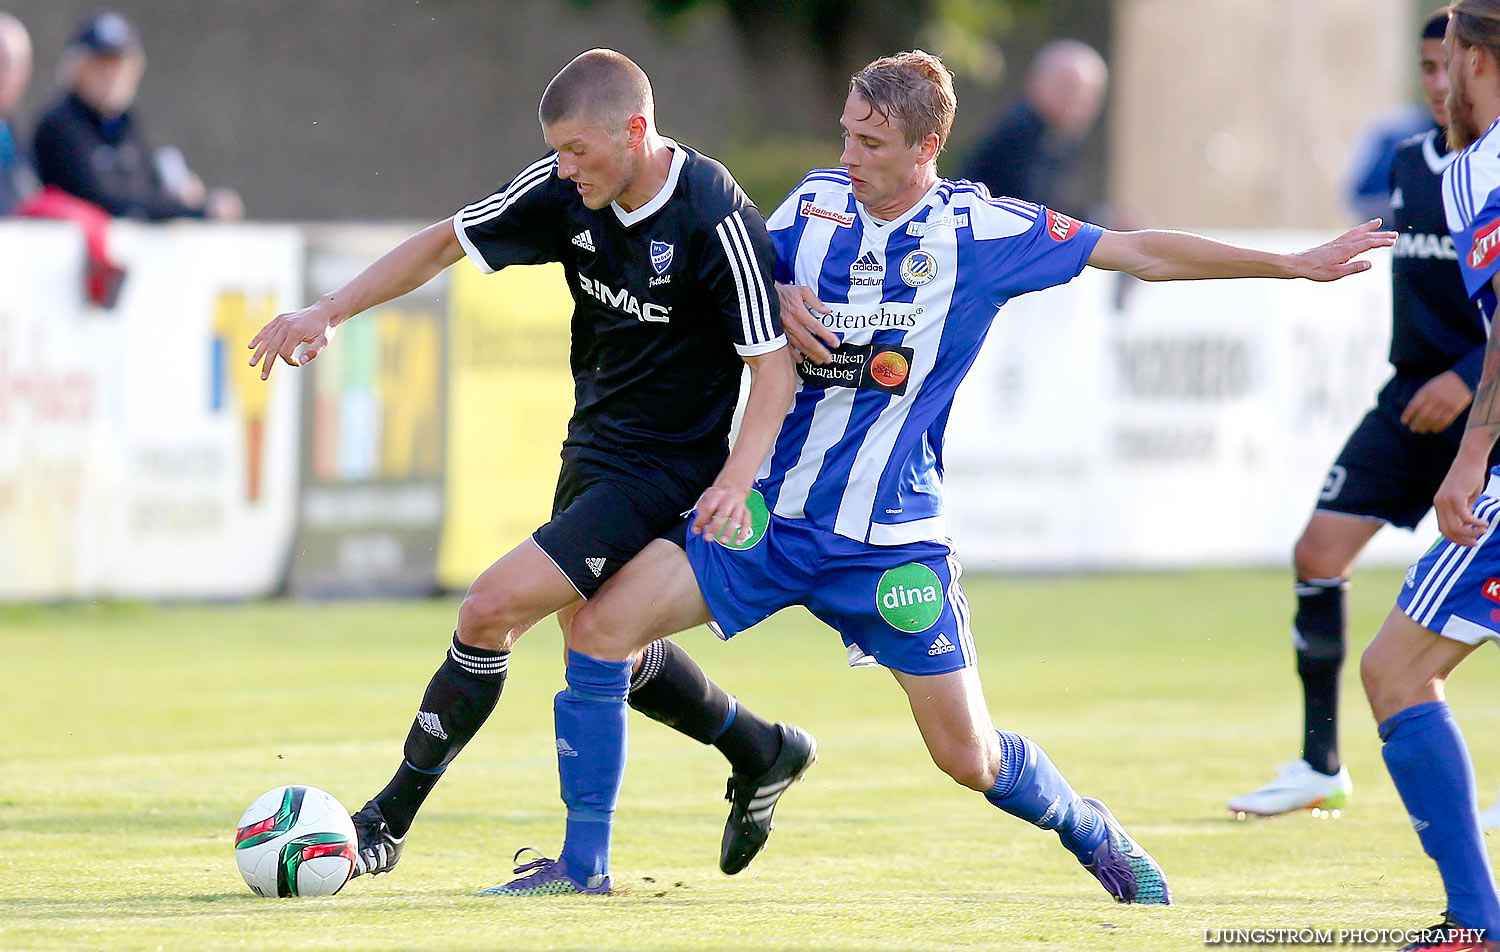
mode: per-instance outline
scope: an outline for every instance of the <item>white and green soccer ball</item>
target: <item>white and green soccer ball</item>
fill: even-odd
[[[315,787],[291,785],[274,788],[257,798],[240,817],[234,851],[239,872],[252,890],[261,897],[324,896],[336,894],[353,875],[357,838],[350,815],[335,797]]]

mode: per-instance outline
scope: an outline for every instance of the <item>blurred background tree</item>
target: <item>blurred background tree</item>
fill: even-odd
[[[917,47],[939,54],[956,75],[961,108],[949,147],[950,156],[961,158],[1013,92],[1031,52],[1046,39],[1069,35],[1090,43],[1108,55],[1109,0],[634,0],[669,34],[683,30],[696,16],[723,11],[742,40],[740,47],[754,74],[777,77],[760,88],[753,107],[734,119],[729,137],[719,152],[751,197],[767,212],[781,199],[787,186],[809,168],[836,165],[840,146],[836,123],[851,73],[878,56]],[[566,0],[575,8],[590,9],[620,0]],[[1103,147],[1099,146],[1093,164],[1102,177]],[[949,159],[948,172],[959,163]]]

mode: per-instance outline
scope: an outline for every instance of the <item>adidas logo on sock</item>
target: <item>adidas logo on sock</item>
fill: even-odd
[[[936,656],[952,652],[957,650],[956,646],[950,641],[946,635],[940,633],[931,645],[927,652],[929,656]]]
[[[586,566],[592,573],[597,578],[601,576],[606,563],[606,559],[601,557],[587,558],[584,560]]]
[[[556,749],[559,756],[574,757],[578,757],[578,752],[568,743],[566,739],[559,737],[556,741]]]
[[[868,251],[854,262],[850,269],[854,271],[879,272],[884,270],[883,264],[877,258],[872,251]]]
[[[448,740],[448,735],[444,729],[440,717],[435,713],[424,711],[419,711],[416,716],[417,723],[423,731],[441,740]]]
[[[571,241],[572,244],[584,250],[591,252],[595,252],[595,246],[592,240],[590,230],[587,229],[575,235]]]

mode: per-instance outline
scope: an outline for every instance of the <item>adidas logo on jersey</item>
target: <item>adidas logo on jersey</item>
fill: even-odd
[[[419,711],[416,716],[417,723],[423,731],[440,740],[447,740],[449,736],[443,728],[440,717],[435,712]]]
[[[592,240],[590,230],[587,229],[575,235],[571,241],[573,245],[589,252],[595,252],[596,248]]]
[[[578,757],[578,752],[570,745],[566,739],[559,737],[556,741],[556,751],[559,756],[574,757]]]
[[[606,563],[606,559],[601,557],[595,558],[587,558],[584,560],[586,566],[592,573],[597,578],[601,576]]]
[[[875,255],[873,251],[868,251],[851,265],[850,286],[878,286],[884,283],[884,264]]]
[[[956,646],[950,641],[946,635],[940,633],[931,645],[927,652],[929,656],[937,656],[955,651],[957,650]]]

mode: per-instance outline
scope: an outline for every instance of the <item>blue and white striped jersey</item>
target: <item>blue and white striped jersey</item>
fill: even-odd
[[[1024,201],[992,197],[983,185],[940,179],[912,209],[890,223],[871,217],[855,199],[844,169],[811,171],[767,222],[776,254],[776,281],[810,287],[833,312],[822,320],[842,338],[831,365],[800,364],[801,386],[761,475],[760,487],[773,511],[872,545],[899,545],[943,537],[942,454],[944,431],[957,387],[972,365],[1000,306],[1014,296],[1068,282],[1082,270],[1103,230]]]
[[[1443,176],[1443,200],[1450,233],[1454,240],[1466,289],[1471,299],[1477,302],[1487,324],[1495,311],[1496,297],[1491,283],[1500,266],[1500,135],[1496,131],[1498,119],[1482,136],[1463,151],[1448,167]]]

